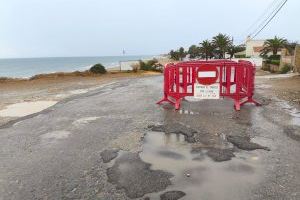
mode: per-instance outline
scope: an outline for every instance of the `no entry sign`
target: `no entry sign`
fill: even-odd
[[[216,83],[219,74],[216,66],[201,66],[197,71],[197,79],[198,83],[195,83],[194,86],[194,97],[202,99],[219,99],[220,97],[220,87],[219,83]]]

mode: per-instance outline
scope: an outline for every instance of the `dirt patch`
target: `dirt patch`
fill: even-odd
[[[177,200],[181,198],[186,195],[184,192],[180,191],[169,191],[167,192],[166,192],[161,195],[160,194],[160,199],[163,200]]]
[[[119,150],[117,149],[114,149],[110,150],[105,150],[100,154],[102,159],[104,163],[107,163],[116,158],[118,155]]]
[[[269,151],[271,150],[267,147],[262,146],[258,144],[254,143],[250,141],[250,137],[244,136],[227,136],[227,140],[235,146],[240,149],[250,151],[258,149],[261,149]]]
[[[151,170],[150,167],[151,165],[142,161],[140,158],[138,153],[134,153],[124,152],[115,162],[114,166],[107,170],[108,181],[114,184],[116,184],[118,189],[125,189],[126,195],[130,198],[139,198],[143,196],[148,193],[158,192],[163,190],[167,188],[171,183],[170,179],[172,176],[171,174],[160,170]]]
[[[293,76],[295,77],[282,78],[278,79],[262,80],[258,80],[258,82],[263,82],[261,83],[267,84],[271,86],[268,90],[264,90],[264,92],[275,94],[278,98],[282,99],[296,105],[300,105],[300,86],[299,88],[300,82],[300,76]]]

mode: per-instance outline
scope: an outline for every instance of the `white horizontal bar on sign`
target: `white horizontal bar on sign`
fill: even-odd
[[[203,78],[211,78],[216,77],[216,72],[214,71],[199,71],[198,73],[198,77]]]

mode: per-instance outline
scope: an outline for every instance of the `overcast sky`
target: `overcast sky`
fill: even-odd
[[[247,30],[274,0],[0,0],[0,58],[13,57],[40,57],[73,56],[97,56],[120,55],[125,48],[127,54],[136,55],[150,55],[166,53],[171,49],[181,46],[187,47],[192,44],[197,44],[203,40],[208,39],[220,32],[232,35],[236,41],[241,41],[249,34]],[[300,0],[288,0],[287,4],[265,30],[257,38],[268,38],[276,35],[292,40],[300,40]]]

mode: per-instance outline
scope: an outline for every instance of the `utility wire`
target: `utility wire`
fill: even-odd
[[[287,0],[283,0],[277,5],[276,6],[273,11],[268,14],[266,18],[262,21],[261,22],[253,32],[250,33],[252,34],[248,34],[251,36],[258,32],[261,28],[262,27],[266,24],[268,20],[272,18],[274,15],[280,8],[284,3]]]
[[[249,32],[251,31],[251,29],[255,27],[257,23],[261,22],[262,18],[264,18],[267,14],[269,10],[273,9],[273,7],[281,0],[273,0],[266,8],[262,13],[252,25],[242,34],[244,35]],[[267,18],[269,18],[268,16]]]
[[[287,2],[289,0],[285,0],[284,2],[280,7],[268,21],[253,37],[250,38],[252,39],[256,37],[263,29],[264,31],[264,29],[274,18],[279,12]]]
[[[262,13],[250,27],[239,37],[240,39],[238,43],[241,43],[245,40],[240,38],[246,38],[243,36],[250,36],[259,30],[259,28],[265,24],[265,23],[271,16],[279,7],[283,2],[284,0],[273,0],[264,10]],[[256,29],[251,32],[250,32],[250,30],[255,27],[257,27]],[[270,14],[268,11],[272,9],[273,10]],[[260,22],[261,23],[257,26],[255,25]],[[279,3],[278,5],[279,1],[281,1],[280,5]],[[249,32],[251,33],[247,33],[249,34],[246,33]],[[264,18],[266,19],[263,19]]]

